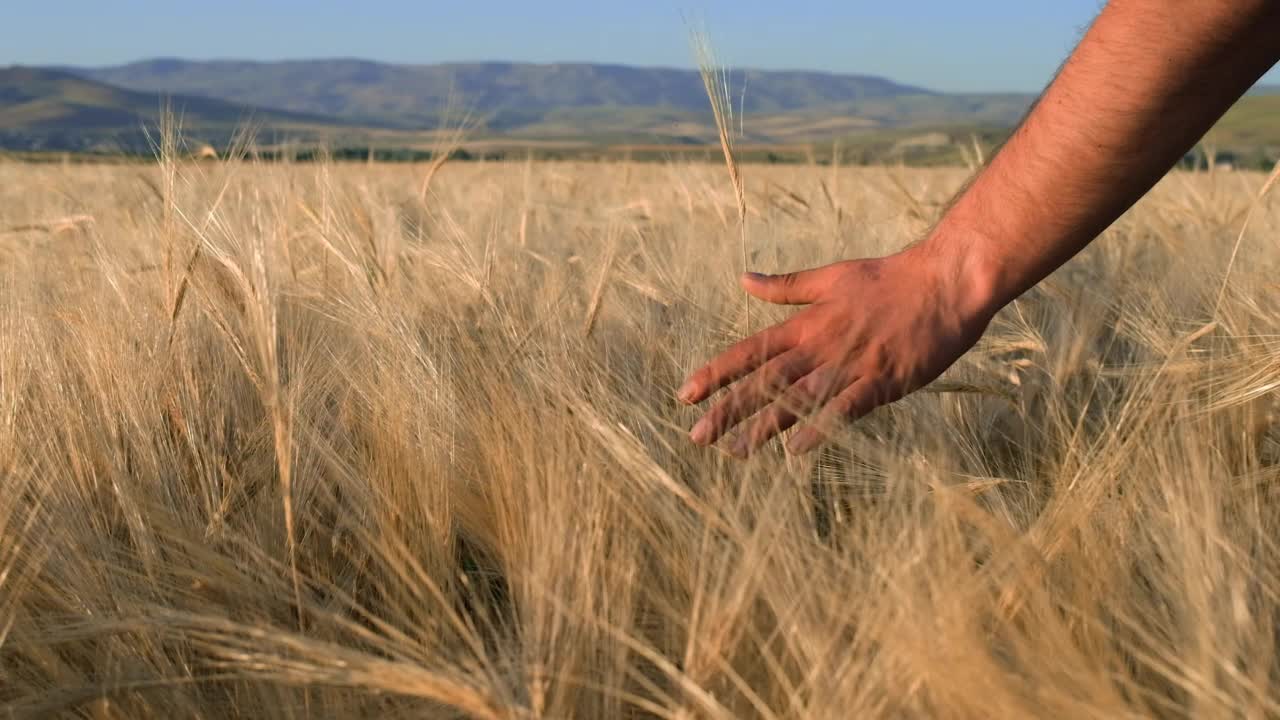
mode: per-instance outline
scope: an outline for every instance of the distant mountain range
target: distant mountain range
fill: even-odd
[[[502,128],[521,125],[555,110],[608,107],[661,108],[677,111],[704,112],[709,104],[697,71],[596,64],[550,64],[482,63],[427,65],[392,65],[359,60],[328,60],[273,62],[214,61],[209,63],[160,58],[117,67],[69,69],[90,79],[130,89],[202,95],[263,107],[326,115],[366,124],[412,129],[434,127],[451,94],[468,108],[490,119],[491,126]],[[748,90],[741,100],[750,114],[768,114],[806,110],[871,99],[936,95],[930,91],[871,76],[799,72],[734,72],[733,83]]]
[[[349,59],[266,62],[155,59],[114,67],[0,68],[0,149],[105,149],[146,150],[143,124],[154,125],[163,103],[180,111],[187,134],[213,144],[223,143],[246,120],[275,137],[333,142],[421,145],[446,119],[472,118],[471,137],[490,141],[587,144],[697,144],[714,141],[715,134],[701,77],[693,70],[576,63],[543,64],[491,63],[396,65]],[[953,128],[994,131],[1013,126],[1035,98],[1028,94],[948,94],[903,84],[877,76],[794,71],[734,70],[730,76],[737,111],[744,112],[746,141],[770,144],[798,143]],[[1259,88],[1257,101],[1276,98],[1271,88]]]
[[[180,115],[183,127],[208,140],[225,142],[248,121],[283,131],[310,131],[318,127],[345,127],[345,121],[305,113],[249,107],[243,103],[194,95],[133,91],[86,79],[64,71],[35,68],[14,67],[0,70],[0,148],[24,150],[145,150],[150,144],[145,127],[155,127],[162,108],[169,105]]]

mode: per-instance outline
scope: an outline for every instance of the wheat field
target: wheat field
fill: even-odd
[[[1174,172],[1084,254],[998,315],[983,341],[934,386],[855,424],[819,455],[790,458],[775,446],[744,463],[686,442],[697,411],[672,399],[682,378],[745,330],[738,200],[720,165],[702,164],[469,163],[426,166],[164,161],[153,165],[0,165],[0,702],[9,717],[162,718],[1280,718],[1280,436],[1276,419],[1280,366],[1280,213],[1260,194],[1262,174]],[[891,167],[745,166],[746,247],[751,270],[778,271],[891,252],[922,235],[969,172]],[[752,302],[750,323],[758,330],[788,311]]]

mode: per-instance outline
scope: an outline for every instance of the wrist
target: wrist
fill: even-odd
[[[985,323],[1017,295],[1010,290],[1004,269],[993,252],[993,239],[979,228],[962,222],[948,214],[926,238],[907,250],[914,262],[919,262],[930,268],[933,280],[961,316]]]

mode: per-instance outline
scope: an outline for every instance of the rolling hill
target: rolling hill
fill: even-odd
[[[254,108],[246,104],[192,95],[127,90],[55,70],[21,67],[0,68],[0,147],[29,150],[34,149],[117,151],[145,151],[149,144],[143,127],[157,125],[162,108],[168,105],[180,116],[186,134],[194,140],[223,143],[239,128],[250,122],[260,127],[312,133],[343,128],[346,122],[304,113]]]
[[[530,124],[550,112],[589,108],[657,108],[677,112],[705,113],[708,104],[700,75],[691,70],[576,63],[545,64],[487,63],[424,65],[395,65],[348,59],[275,62],[213,61],[207,62],[161,59],[108,68],[71,68],[76,74],[124,88],[203,95],[257,106],[333,116],[365,124],[413,129],[436,126],[440,113],[453,96],[465,107],[485,117],[496,131]],[[802,72],[748,71],[734,72],[734,85],[745,83],[748,91],[742,99],[747,113],[762,114],[808,110],[871,99],[935,95],[929,91],[873,76]]]

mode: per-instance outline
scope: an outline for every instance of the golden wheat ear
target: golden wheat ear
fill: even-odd
[[[462,145],[472,125],[473,119],[471,112],[461,110],[461,101],[452,89],[447,98],[441,117],[441,122],[433,140],[431,150],[431,157],[419,189],[420,202],[426,203],[432,181],[436,175]]]
[[[744,273],[749,271],[746,222],[747,208],[745,185],[735,153],[733,129],[734,122],[732,99],[730,91],[728,71],[718,60],[712,48],[708,34],[704,29],[691,29],[691,42],[701,77],[711,105],[719,140],[735,195],[740,233],[741,266]],[[744,320],[746,327],[745,335],[750,333],[750,298],[744,296]]]

